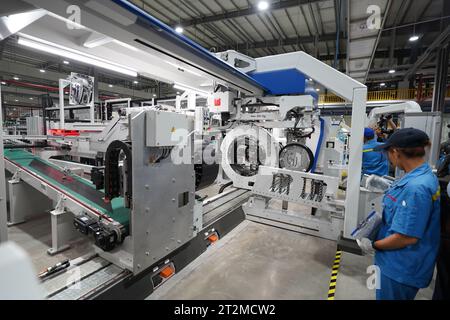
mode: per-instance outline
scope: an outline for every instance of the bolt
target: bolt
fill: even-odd
[[[140,263],[139,265],[138,263],[137,268],[140,269],[141,267]]]
[[[172,202],[176,202],[176,199],[174,198],[172,198]]]
[[[145,253],[148,257],[150,253],[148,252]]]
[[[172,182],[175,183],[176,181],[176,179],[174,178],[172,178]]]
[[[149,190],[149,185],[145,185],[145,189]]]

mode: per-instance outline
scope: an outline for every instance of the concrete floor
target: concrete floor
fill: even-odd
[[[94,249],[88,239],[84,237],[79,240],[72,243],[72,247],[69,249],[53,256],[48,255],[47,251],[51,246],[51,226],[50,213],[44,213],[44,214],[33,217],[24,223],[13,226],[8,228],[8,234],[9,240],[16,242],[20,246],[28,253],[35,267],[36,273],[61,261],[68,259],[74,259],[86,254]]]
[[[247,221],[246,220],[217,243],[213,245],[201,256],[155,291],[148,299],[179,299],[183,300],[194,299],[311,299],[318,300],[327,299],[331,270],[336,250],[336,242]],[[91,251],[93,245],[86,239],[74,243],[72,248],[54,256],[48,256],[47,251],[51,244],[50,215],[47,213],[33,218],[25,223],[9,228],[9,238],[17,243],[29,253],[37,272],[66,259],[74,259]],[[369,275],[366,272],[368,266],[372,264],[373,257],[359,256],[343,252],[336,287],[336,300],[345,299],[353,300],[374,299],[374,291],[367,289],[366,282]],[[433,285],[418,292],[417,299],[430,299],[433,291]]]
[[[182,300],[245,299],[304,299],[323,300],[327,299],[331,270],[336,251],[336,242],[251,222],[245,221],[216,244],[212,246],[201,256],[155,291],[148,299],[178,299]],[[367,267],[372,264],[373,257],[343,253],[336,288],[336,300],[370,300],[375,298],[375,291],[367,289],[366,282],[369,275],[366,273]],[[432,295],[432,287],[419,291],[417,299],[430,299]]]

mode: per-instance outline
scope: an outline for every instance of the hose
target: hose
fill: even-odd
[[[223,193],[224,190],[228,187],[232,185],[233,185],[233,181],[231,181],[221,186],[218,193],[219,194]]]

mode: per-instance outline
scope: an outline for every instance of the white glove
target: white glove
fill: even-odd
[[[366,238],[362,238],[360,239],[356,239],[358,245],[361,249],[364,255],[371,255],[375,253],[375,250],[372,245],[372,241],[370,239]]]

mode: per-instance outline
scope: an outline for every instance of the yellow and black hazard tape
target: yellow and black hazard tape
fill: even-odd
[[[342,251],[341,250],[337,250],[336,252],[335,259],[333,264],[328,293],[328,300],[334,300],[335,296],[336,287],[337,277],[339,271],[341,258]]]

